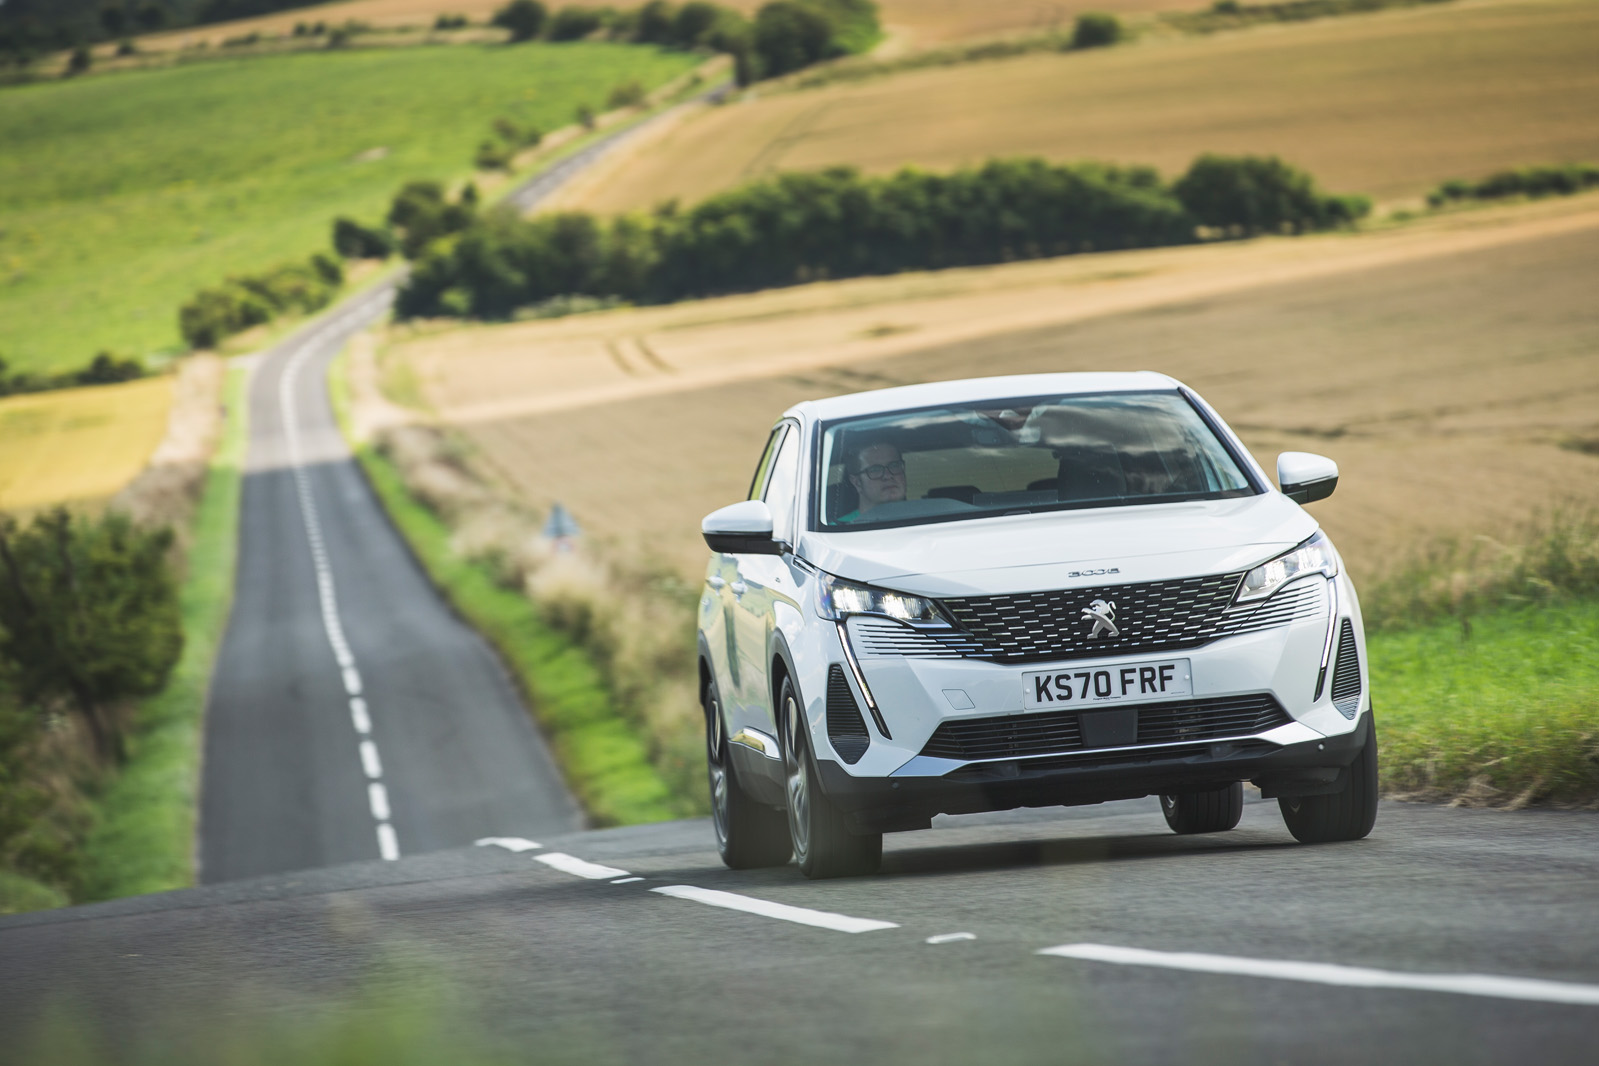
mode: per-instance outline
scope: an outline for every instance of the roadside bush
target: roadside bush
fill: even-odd
[[[11,374],[6,360],[0,357],[0,396],[37,392],[82,386],[120,383],[144,376],[144,368],[136,360],[120,360],[108,352],[100,352],[83,369],[54,375],[23,372]]]
[[[521,124],[512,119],[502,116],[493,123],[495,134],[507,145],[517,148],[536,147],[542,142],[543,133],[537,126]]]
[[[842,53],[834,44],[832,23],[821,12],[796,0],[776,0],[763,6],[757,13],[753,29],[753,44],[761,75],[768,77],[780,76]]]
[[[510,170],[515,152],[502,142],[490,140],[480,142],[474,157],[474,166],[479,170],[489,171],[496,170]]]
[[[544,28],[548,16],[546,7],[537,0],[512,0],[505,7],[498,10],[491,20],[493,25],[507,29],[510,34],[510,40],[515,43],[536,39]]]
[[[434,24],[434,30],[444,31],[455,30],[466,28],[470,23],[468,16],[460,14],[441,14],[436,17]]]
[[[319,253],[303,264],[285,264],[262,274],[231,277],[220,286],[202,290],[179,308],[179,326],[184,339],[192,348],[213,348],[228,336],[270,321],[279,314],[295,311],[310,313],[328,305],[343,280],[343,269],[335,260]]]
[[[1202,155],[1172,187],[1178,199],[1200,224],[1234,236],[1274,232],[1298,233],[1348,225],[1369,213],[1371,203],[1363,197],[1335,196],[1321,193],[1310,175],[1287,164],[1276,157]]]
[[[395,250],[395,239],[386,229],[365,226],[344,216],[334,220],[332,234],[332,244],[338,254],[347,259],[387,259]]]
[[[1457,179],[1441,183],[1428,197],[1430,206],[1439,207],[1448,203],[1475,199],[1484,200],[1518,197],[1538,198],[1559,195],[1571,195],[1599,187],[1599,166],[1583,164],[1537,166],[1498,172],[1475,183]]]
[[[98,754],[107,761],[122,761],[124,749],[121,727],[113,711],[118,702],[159,691],[176,663],[183,641],[176,582],[167,560],[174,538],[169,528],[146,532],[115,511],[99,519],[73,518],[63,507],[37,517],[24,529],[8,518],[0,522],[0,653],[23,701],[39,704],[62,702],[85,721]]]
[[[1123,29],[1117,16],[1105,13],[1089,12],[1078,16],[1075,23],[1071,43],[1073,49],[1083,49],[1110,46],[1121,40],[1123,35]]]

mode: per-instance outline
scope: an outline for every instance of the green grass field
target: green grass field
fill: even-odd
[[[600,111],[611,88],[634,77],[651,88],[689,70],[700,57],[639,46],[587,42],[561,45],[463,46],[344,51],[213,62],[13,88],[0,93],[0,355],[16,369],[54,371],[81,365],[102,348],[138,356],[179,348],[176,308],[196,289],[234,273],[257,270],[328,247],[331,219],[340,214],[375,220],[404,180],[466,176],[475,149],[500,114],[550,130],[569,124],[580,103]]]
[[[1369,639],[1374,704],[1382,742],[1381,773],[1385,792],[1431,799],[1460,797],[1464,802],[1518,806],[1530,804],[1591,805],[1599,801],[1599,601],[1575,600],[1549,606],[1499,610],[1471,617],[1469,630],[1455,619],[1412,630],[1372,634]]]

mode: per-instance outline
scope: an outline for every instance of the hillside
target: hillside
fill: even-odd
[[[613,87],[635,78],[654,87],[701,62],[692,54],[615,43],[335,51],[196,64],[8,89],[0,113],[0,355],[16,369],[54,370],[81,365],[101,348],[136,357],[178,346],[177,308],[196,288],[328,248],[331,219],[340,214],[376,221],[396,189],[408,179],[464,177],[477,147],[500,115],[549,130],[569,124],[579,104],[600,110]]]
[[[1467,0],[1460,2],[1191,38],[1161,38],[1089,53],[1045,54],[916,71],[817,89],[754,94],[737,105],[706,109],[586,182],[562,203],[604,211],[647,207],[670,197],[692,202],[718,190],[773,171],[850,164],[881,172],[908,164],[944,168],[1005,154],[1147,163],[1175,173],[1203,151],[1276,153],[1311,171],[1330,189],[1389,200],[1417,197],[1438,181],[1532,163],[1599,159],[1599,6],[1584,0]]]

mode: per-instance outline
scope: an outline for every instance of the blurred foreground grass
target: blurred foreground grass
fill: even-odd
[[[15,369],[49,371],[80,365],[101,348],[137,356],[178,347],[177,308],[193,291],[235,273],[257,271],[329,246],[332,219],[339,214],[375,221],[403,181],[466,175],[475,149],[499,115],[548,131],[570,124],[580,104],[600,111],[612,87],[635,78],[650,88],[688,70],[700,57],[643,46],[579,42],[556,45],[430,47],[336,51],[210,62],[7,89],[0,112],[0,353]]]

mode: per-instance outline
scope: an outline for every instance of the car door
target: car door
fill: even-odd
[[[743,554],[738,556],[738,574],[728,587],[733,597],[740,681],[738,703],[740,720],[733,728],[748,727],[776,737],[770,688],[768,650],[778,602],[794,602],[794,582],[787,562],[781,555]],[[801,434],[796,424],[784,423],[785,430],[756,495],[766,502],[772,513],[774,538],[792,545],[795,538],[795,507],[800,469]]]
[[[741,556],[718,552],[708,565],[706,586],[701,605],[701,625],[724,712],[729,717],[730,733],[738,728],[733,722],[743,717],[738,710],[742,700],[743,673],[738,644],[739,627],[735,615],[737,597],[746,587],[741,581],[739,568]],[[748,498],[757,500],[764,489],[778,446],[789,427],[787,423],[779,423],[770,434],[752,479]]]

